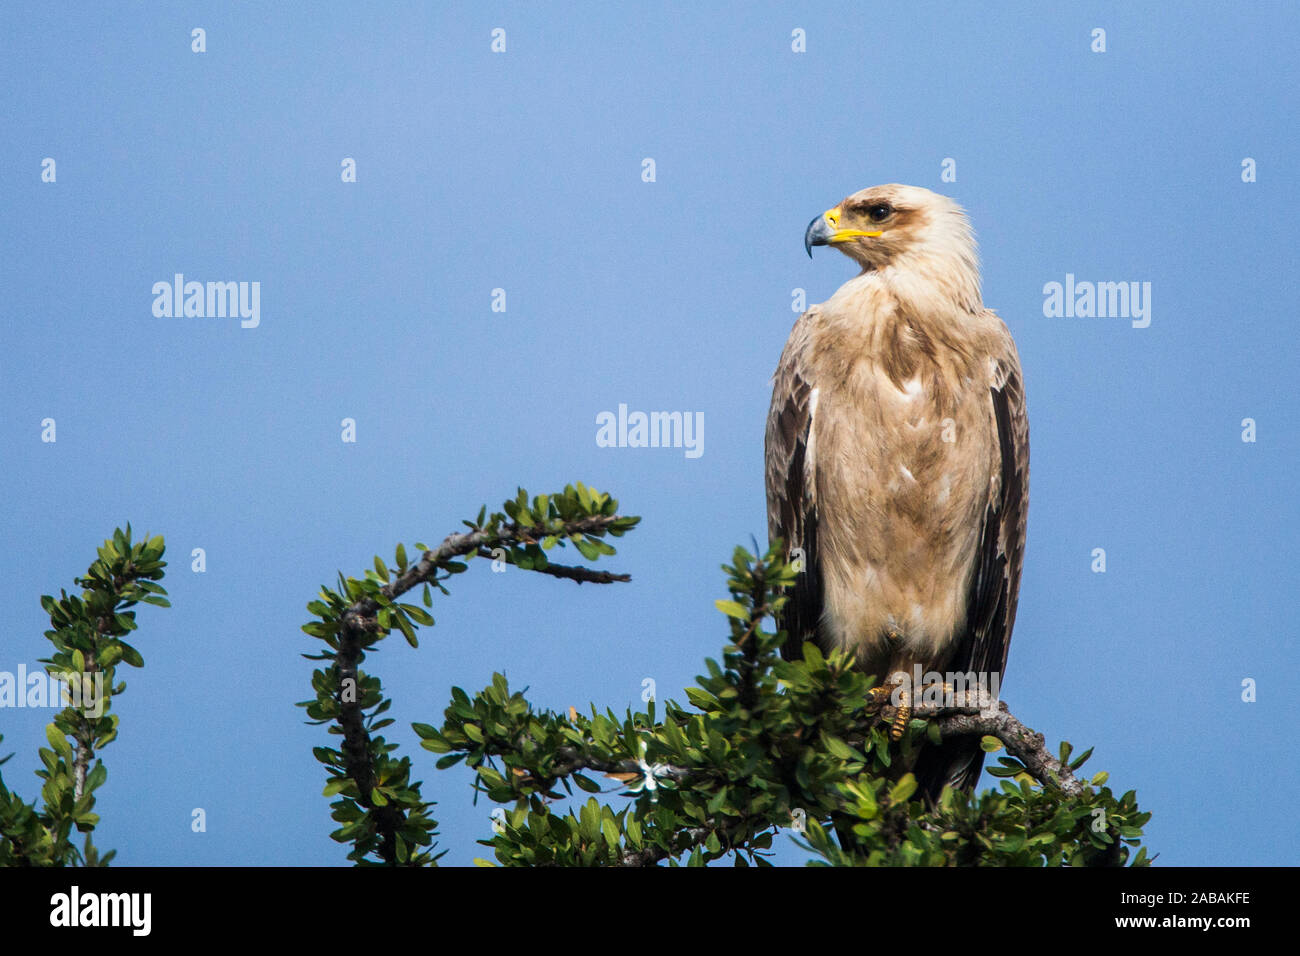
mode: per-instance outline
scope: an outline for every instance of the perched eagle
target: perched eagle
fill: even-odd
[[[766,434],[766,481],[769,533],[802,560],[802,570],[783,615],[787,658],[799,657],[805,640],[829,649],[851,648],[861,668],[886,688],[899,672],[981,673],[1002,675],[1016,612],[1025,538],[1028,483],[1028,429],[1020,365],[1014,341],[1002,319],[982,305],[976,246],[967,216],[955,202],[921,187],[893,184],[863,189],[811,221],[804,246],[833,245],[862,267],[826,302],[809,308],[795,323],[777,368]],[[914,769],[924,793],[934,800],[945,785],[972,790],[979,776],[984,755],[974,737],[924,747]]]

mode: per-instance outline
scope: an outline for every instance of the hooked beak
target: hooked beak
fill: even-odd
[[[811,259],[811,247],[841,243],[857,238],[872,238],[881,236],[883,231],[868,231],[837,228],[842,216],[840,207],[836,207],[816,217],[811,221],[805,233],[805,249]]]
[[[811,250],[813,246],[828,245],[833,232],[826,220],[825,213],[814,218],[810,223],[805,233],[804,244],[807,253],[810,259],[812,255]]]

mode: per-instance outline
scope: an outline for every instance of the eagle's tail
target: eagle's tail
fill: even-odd
[[[936,803],[945,785],[968,793],[973,792],[982,771],[984,756],[978,737],[950,738],[939,745],[926,744],[918,755],[912,771],[918,782],[918,789],[932,806]]]

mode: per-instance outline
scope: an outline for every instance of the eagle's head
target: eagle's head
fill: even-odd
[[[805,232],[805,246],[810,256],[812,246],[832,245],[857,262],[865,271],[888,272],[891,280],[939,284],[953,301],[968,312],[982,309],[979,287],[978,255],[973,232],[963,209],[951,199],[920,187],[898,184],[887,184],[862,189],[813,219]]]

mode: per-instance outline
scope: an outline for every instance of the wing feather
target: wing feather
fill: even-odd
[[[799,659],[804,641],[815,641],[822,612],[822,592],[817,550],[817,516],[813,430],[817,393],[799,359],[800,324],[806,321],[807,313],[797,323],[774,377],[773,396],[766,429],[765,462],[769,538],[783,538],[788,555],[801,550],[803,568],[781,615],[780,625],[788,634],[782,653],[786,659]]]
[[[1006,380],[989,388],[991,408],[997,428],[999,456],[999,481],[992,490],[981,528],[976,567],[969,592],[966,627],[947,669],[960,672],[997,673],[1000,679],[1005,666],[1016,614],[1026,535],[1029,465],[1028,424],[1021,371],[1014,343],[1006,332],[1002,353],[996,357]],[[976,740],[955,739],[923,752],[915,770],[922,789],[936,799],[944,784],[972,791],[983,767],[983,753]]]

